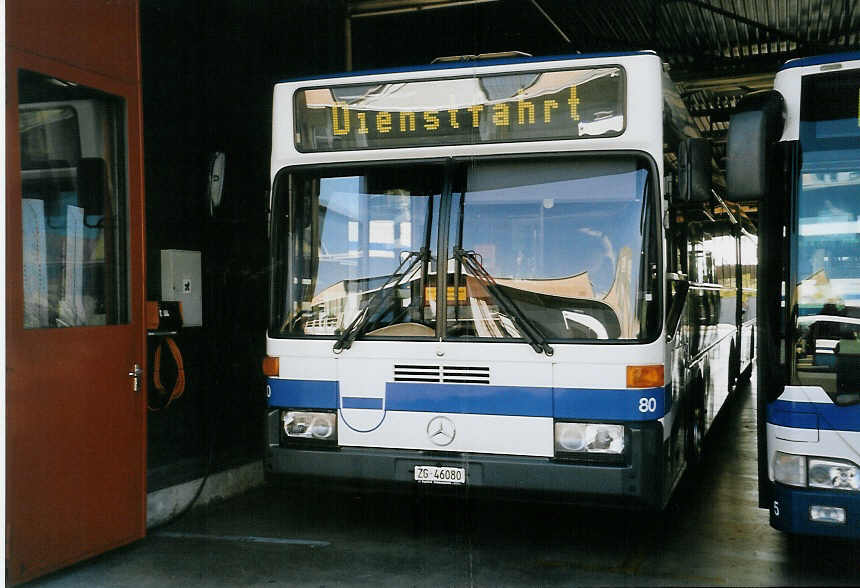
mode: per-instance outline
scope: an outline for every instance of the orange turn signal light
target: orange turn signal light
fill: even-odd
[[[627,366],[626,371],[626,383],[628,388],[643,388],[660,387],[664,385],[664,365],[644,365],[642,366]]]
[[[279,357],[274,357],[267,356],[263,358],[262,365],[262,370],[264,375],[270,377],[278,377],[280,372],[279,371]]]

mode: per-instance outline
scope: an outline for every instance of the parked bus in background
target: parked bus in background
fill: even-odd
[[[753,346],[755,255],[755,229],[739,208],[722,201],[714,184],[711,154],[654,52],[637,52],[552,58],[504,57],[440,63],[411,69],[339,75],[276,84],[272,147],[271,310],[267,341],[268,472],[297,480],[454,485],[656,508],[665,506],[687,464],[700,460],[703,438],[737,380],[750,372]]]
[[[776,75],[773,91],[749,95],[731,119],[728,146],[728,195],[732,200],[759,200],[761,259],[759,281],[760,309],[758,383],[760,506],[770,509],[771,526],[792,533],[860,537],[860,109],[860,53],[804,58],[788,62]]]

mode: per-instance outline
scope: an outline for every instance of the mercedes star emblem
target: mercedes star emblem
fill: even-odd
[[[427,433],[428,437],[432,443],[438,446],[446,446],[452,443],[456,434],[456,429],[454,423],[449,418],[442,416],[437,416],[430,420],[427,426]]]

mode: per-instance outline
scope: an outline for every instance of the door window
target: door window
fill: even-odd
[[[129,321],[126,166],[123,100],[74,83],[22,70],[19,74],[19,133],[21,154],[24,327],[28,329],[123,324]]]

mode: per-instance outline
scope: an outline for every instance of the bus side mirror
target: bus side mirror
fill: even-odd
[[[750,93],[743,99],[730,119],[727,148],[727,199],[736,202],[762,200],[771,189],[771,179],[773,175],[769,162],[772,144],[779,139],[783,126],[784,100],[778,92],[772,90]]]
[[[696,138],[685,138],[679,145],[679,184],[680,200],[688,202],[707,202],[711,199],[712,179],[712,146],[706,139]]]
[[[210,216],[214,216],[216,210],[220,205],[222,199],[226,156],[224,152],[218,151],[212,154],[209,164],[208,187],[209,204]]]

